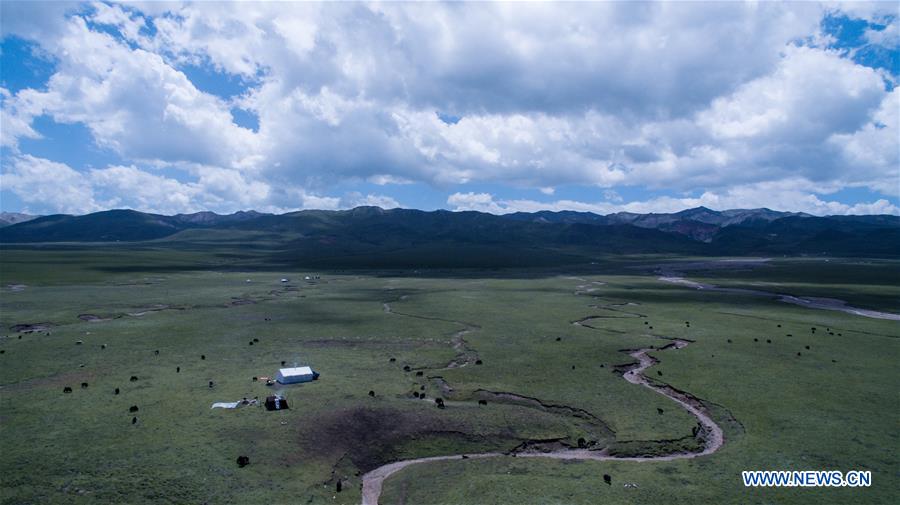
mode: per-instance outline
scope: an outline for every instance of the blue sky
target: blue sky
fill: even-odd
[[[123,207],[167,214],[208,210],[224,213],[250,209],[279,213],[304,208],[342,209],[358,205],[503,212],[549,210],[668,212],[701,205],[716,209],[761,207],[818,214],[899,213],[900,173],[898,126],[900,58],[897,12],[893,3],[538,4],[423,4],[155,3],[123,6],[115,3],[2,2],[0,41],[0,210],[35,213],[81,213]]]

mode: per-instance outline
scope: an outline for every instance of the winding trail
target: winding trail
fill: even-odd
[[[845,301],[831,298],[813,297],[803,297],[760,290],[741,288],[730,288],[693,281],[685,278],[673,271],[659,277],[658,280],[699,290],[768,297],[775,298],[779,301],[813,309],[838,311],[869,318],[900,321],[900,314],[891,313],[859,308],[847,305]]]
[[[363,475],[362,498],[362,505],[377,505],[385,479],[408,466],[438,461],[469,459],[479,459],[506,456],[576,460],[607,461],[611,460],[643,462],[652,461],[670,461],[678,459],[686,459],[711,454],[719,449],[724,443],[724,434],[722,428],[715,423],[701,403],[696,399],[667,385],[658,384],[645,377],[644,370],[659,362],[647,353],[654,351],[682,349],[691,343],[687,340],[675,339],[669,344],[659,348],[652,347],[623,351],[639,361],[623,372],[623,378],[630,383],[648,388],[679,404],[698,419],[700,430],[698,434],[704,441],[704,449],[699,452],[688,452],[648,457],[624,457],[611,455],[605,450],[597,451],[586,449],[564,449],[548,452],[522,452],[506,453],[494,452],[427,457],[394,462],[379,467]],[[385,310],[389,311],[389,306],[385,305]]]
[[[427,320],[447,322],[459,325],[464,328],[455,332],[450,337],[450,342],[452,347],[457,354],[454,358],[443,367],[444,369],[451,368],[461,368],[475,363],[478,359],[478,355],[476,351],[470,347],[463,336],[481,328],[476,324],[463,321],[434,317],[417,315],[394,311],[390,304],[394,302],[406,299],[406,294],[396,299],[388,302],[383,302],[383,311],[388,314]],[[439,368],[433,368],[432,369],[439,370]]]

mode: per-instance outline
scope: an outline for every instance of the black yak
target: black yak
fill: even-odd
[[[72,393],[72,388],[68,386],[67,386],[63,388],[63,393]]]
[[[604,482],[608,484],[609,485],[611,485],[611,476],[608,474],[604,474],[603,477]]]
[[[250,461],[249,462],[249,457],[245,456],[239,456],[236,460],[238,466],[242,468],[248,465]]]
[[[136,412],[139,410],[138,406],[134,405],[133,405],[129,408],[129,412],[132,413]]]
[[[370,397],[374,397],[375,396],[375,392],[372,390],[371,389],[368,393],[368,394]]]
[[[88,388],[88,383],[86,382],[84,382],[80,385],[82,389],[84,389]]]

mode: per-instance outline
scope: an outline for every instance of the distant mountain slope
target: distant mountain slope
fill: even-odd
[[[697,241],[709,241],[720,228],[750,220],[772,221],[786,217],[811,217],[807,214],[773,211],[769,209],[738,209],[722,211],[715,211],[702,206],[673,213],[653,213],[645,214],[621,212],[603,216],[588,212],[562,211],[558,212],[544,211],[533,213],[517,213],[506,215],[509,219],[536,221],[554,223],[626,224],[644,228],[651,228],[686,235]]]
[[[179,231],[177,219],[173,217],[144,213],[129,210],[110,210],[81,216],[61,215],[46,216],[0,229],[0,242],[83,242],[132,241],[149,240],[164,237]]]
[[[285,260],[354,265],[430,264],[440,255],[442,265],[509,264],[543,262],[540,258],[567,255],[584,259],[600,254],[663,253],[713,255],[788,254],[866,255],[900,257],[900,216],[848,216],[818,217],[760,209],[715,211],[701,207],[671,214],[638,214],[620,213],[607,216],[577,212],[554,212],[518,213],[501,216],[477,212],[424,211],[404,209],[385,210],[371,206],[342,211],[307,210],[278,215],[244,211],[224,216],[209,212],[166,216],[127,210],[104,211],[83,216],[51,215],[0,228],[0,243],[144,241],[166,238],[169,244],[202,239],[209,244],[228,236],[233,241],[262,234],[275,245]]]
[[[713,238],[712,245],[720,254],[783,254],[900,256],[900,217],[894,216],[877,215],[870,216],[788,217],[771,221],[759,220],[749,220],[736,225],[723,227]]]
[[[37,218],[41,216],[39,216],[20,213],[8,212],[0,212],[0,227],[10,226],[11,225],[32,220]]]

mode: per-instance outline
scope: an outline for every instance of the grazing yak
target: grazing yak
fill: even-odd
[[[72,388],[68,386],[67,386],[63,388],[63,393],[72,393]]]
[[[603,477],[604,482],[608,484],[609,485],[611,485],[611,476],[608,474],[604,474]]]
[[[82,389],[84,389],[88,388],[88,383],[86,382],[84,382],[80,385]]]
[[[136,412],[139,410],[138,406],[134,405],[129,408],[129,412],[132,413]]]
[[[236,460],[237,465],[242,468],[246,466],[250,463],[249,457],[247,456],[239,456]]]

